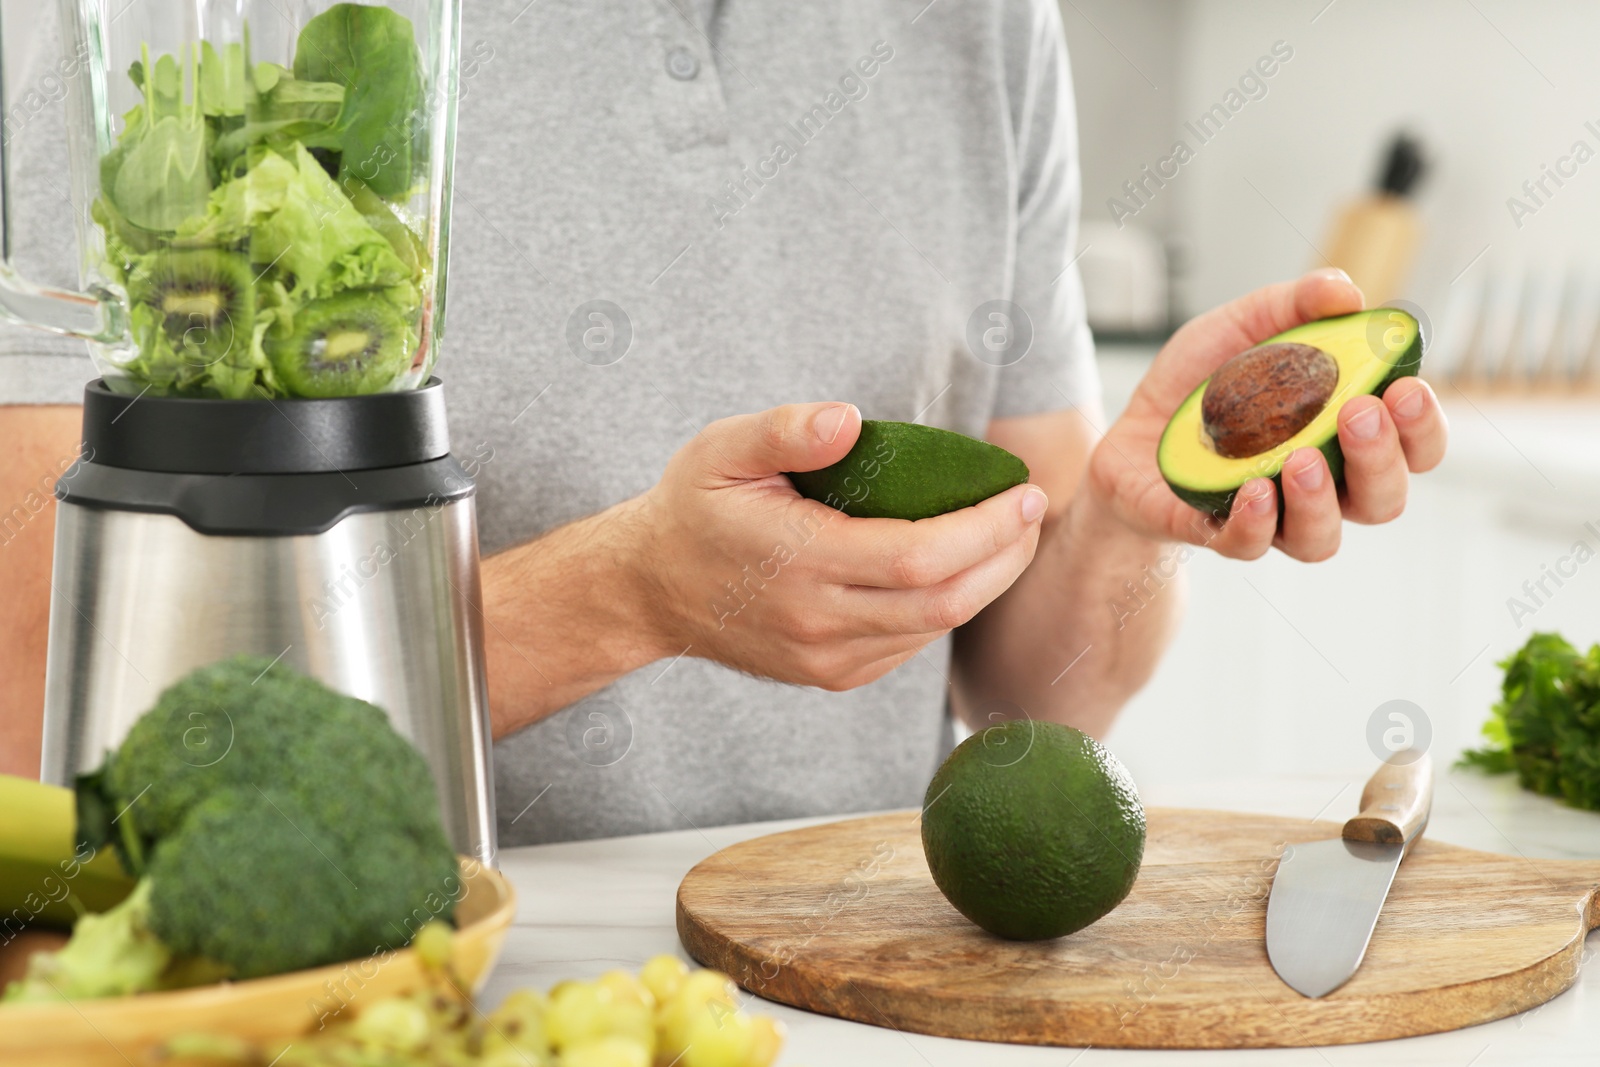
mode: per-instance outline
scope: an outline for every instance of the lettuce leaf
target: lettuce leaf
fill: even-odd
[[[409,280],[411,273],[387,241],[352,204],[304,145],[295,145],[296,178],[282,186],[282,200],[275,211],[259,219],[252,228],[251,253],[253,262],[274,264],[279,271],[294,277],[293,293],[301,299],[323,298],[343,289],[390,287]]]
[[[420,264],[403,262],[392,243],[356,208],[303,145],[293,145],[293,161],[273,151],[261,151],[245,173],[214,191],[203,216],[180,228],[179,235],[202,243],[227,244],[248,240],[252,262],[271,270],[274,277],[293,281],[288,287],[297,300],[319,299],[348,288],[390,288],[420,281]]]

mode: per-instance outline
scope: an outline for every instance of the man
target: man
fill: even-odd
[[[1227,357],[1297,322],[1359,309],[1362,296],[1337,270],[1270,287],[1191,321],[1167,343],[1124,414],[1104,432],[1076,267],[1077,161],[1069,73],[1053,0],[765,5],[746,0],[471,0],[466,4],[447,339],[443,363],[457,454],[478,456],[488,661],[503,845],[915,804],[951,738],[947,706],[969,726],[1023,714],[1101,733],[1154,667],[1181,608],[1177,585],[1131,619],[1107,610],[1124,586],[1187,540],[1245,559],[1277,547],[1298,559],[1323,560],[1337,549],[1342,521],[1387,522],[1403,509],[1408,473],[1437,463],[1446,437],[1437,399],[1416,379],[1345,405],[1339,420],[1349,479],[1342,498],[1314,449],[1287,461],[1282,517],[1270,482],[1248,484],[1224,526],[1208,528],[1163,485],[1154,464],[1156,438],[1180,399]],[[1034,480],[964,511],[920,522],[850,519],[797,496],[780,472],[823,467],[850,449],[863,415],[936,424],[988,439],[1025,459]],[[36,729],[48,540],[39,521],[0,556],[13,598],[7,677],[30,680],[7,696],[13,738]],[[50,406],[72,403],[91,368],[35,336],[8,329],[0,338],[17,362],[1,400]],[[69,407],[7,409],[6,439],[30,442],[8,494],[71,447],[77,419]],[[40,173],[65,155],[34,150],[16,181],[30,194],[16,246],[64,246],[62,206]],[[34,765],[19,739],[7,748],[16,767]],[[983,342],[994,327],[1020,332],[997,347]]]

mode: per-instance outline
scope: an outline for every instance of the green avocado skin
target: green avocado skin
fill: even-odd
[[[1206,513],[1219,522],[1226,521],[1231,512],[1232,503],[1239,489],[1212,492],[1200,491],[1185,487],[1163,474],[1163,478],[1176,495],[1187,504]],[[1419,334],[1388,375],[1372,390],[1371,395],[1381,397],[1390,385],[1400,378],[1417,376],[1421,365],[1423,352],[1423,337]],[[1335,486],[1342,486],[1344,462],[1338,436],[1335,432],[1319,449],[1325,457]],[[1284,503],[1281,470],[1271,478],[1277,492],[1279,512],[1281,516]]]
[[[1140,869],[1146,837],[1145,814],[1132,781],[1115,757],[1095,740],[1071,727],[1021,718],[987,728],[961,743],[932,779],[925,796],[921,836],[932,879],[950,903],[968,919],[994,935],[1013,940],[1042,940],[1068,935],[1099,920],[1129,895]]]
[[[918,520],[969,507],[1028,480],[1030,470],[1019,458],[1002,448],[947,430],[904,422],[863,420],[859,439],[844,458],[822,470],[787,473],[800,495],[826,504],[854,517]]]

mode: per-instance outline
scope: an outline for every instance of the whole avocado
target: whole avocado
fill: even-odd
[[[1014,940],[1042,940],[1068,935],[1097,921],[1125,898],[1136,880],[1144,850],[1145,816],[1133,782],[1119,761],[1094,739],[1068,726],[1023,719],[992,726],[959,744],[934,776],[925,795],[921,837],[933,881],[957,911],[992,934]]]

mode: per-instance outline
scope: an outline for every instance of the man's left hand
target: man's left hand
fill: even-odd
[[[1089,466],[1088,491],[1129,527],[1147,537],[1203,543],[1229,558],[1254,559],[1274,545],[1297,560],[1316,561],[1331,557],[1339,546],[1343,520],[1371,524],[1391,521],[1404,510],[1410,472],[1423,472],[1439,464],[1447,444],[1446,418],[1428,383],[1414,377],[1398,379],[1379,397],[1362,395],[1345,402],[1338,415],[1338,439],[1345,458],[1344,489],[1336,488],[1324,457],[1316,448],[1299,448],[1284,461],[1281,480],[1284,503],[1280,527],[1277,487],[1267,478],[1253,478],[1242,487],[1220,532],[1170,490],[1157,468],[1157,445],[1170,417],[1189,392],[1233,355],[1304,322],[1361,310],[1363,295],[1342,270],[1326,269],[1259,290],[1188,321],[1163,347],[1124,411],[1097,446]]]

